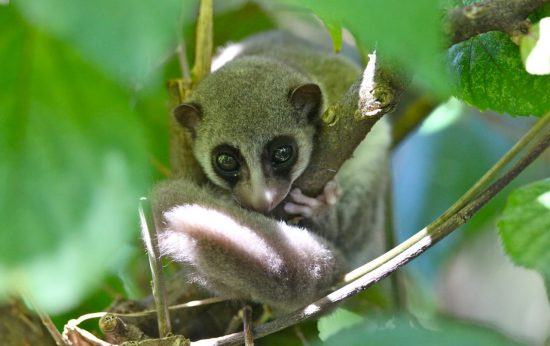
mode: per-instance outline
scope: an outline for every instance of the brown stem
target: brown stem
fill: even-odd
[[[240,311],[242,312],[243,330],[244,336],[245,346],[253,346],[254,344],[254,339],[252,321],[252,310],[250,306],[246,306]]]
[[[33,305],[36,312],[40,318],[43,324],[46,328],[52,337],[55,342],[57,346],[64,346],[68,345],[63,338],[61,334],[51,319],[51,317],[45,311],[38,307],[33,300]]]
[[[527,16],[545,3],[549,2],[549,0],[487,0],[482,2],[476,3],[465,7],[452,9],[447,14],[445,28],[452,44],[464,41],[476,35],[490,31],[502,31],[513,35],[526,30],[529,24],[526,20]]]
[[[377,121],[385,114],[393,110],[405,86],[403,79],[380,64],[375,53],[369,56],[369,61],[362,75],[335,104],[331,105],[322,116],[323,124],[320,129],[314,145],[315,151],[307,168],[294,184],[310,196],[316,196],[322,191],[327,182],[331,180],[344,162],[350,157],[357,146],[365,137]]]

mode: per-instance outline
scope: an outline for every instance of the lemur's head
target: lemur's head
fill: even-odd
[[[293,183],[302,173],[309,163],[320,112],[322,108],[322,94],[320,88],[298,71],[273,60],[257,57],[246,57],[228,63],[199,83],[189,102],[176,107],[174,114],[179,123],[189,130],[193,138],[193,150],[195,156],[209,180],[220,187],[230,190],[238,203],[247,208],[266,213],[270,211],[286,197]]]

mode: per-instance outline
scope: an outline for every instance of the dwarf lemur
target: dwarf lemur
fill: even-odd
[[[314,140],[322,112],[342,95],[361,73],[360,67],[351,60],[328,49],[287,33],[277,31],[255,35],[245,41],[226,47],[213,63],[213,72],[198,84],[187,101],[174,109],[173,113],[179,125],[185,128],[192,139],[192,152],[208,180],[201,184],[184,175],[158,184],[152,193],[155,222],[160,233],[159,244],[162,254],[186,265],[193,272],[190,279],[221,295],[265,303],[283,312],[304,306],[318,298],[340,279],[345,271],[378,254],[383,250],[384,197],[388,176],[389,127],[386,121],[380,120],[338,172],[334,181],[329,182],[320,196],[307,197],[292,184],[304,171],[315,153]],[[287,214],[303,218],[298,225],[270,214],[281,202]]]

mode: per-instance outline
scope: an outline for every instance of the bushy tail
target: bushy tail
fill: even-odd
[[[326,289],[335,283],[342,273],[343,265],[341,257],[326,241],[303,228],[295,227],[237,207],[220,208],[219,203],[209,203],[207,196],[194,194],[194,197],[188,197],[180,204],[176,204],[162,212],[161,232],[159,236],[159,244],[162,254],[192,267],[195,273],[193,279],[222,295],[265,303],[282,310],[292,310],[306,305],[322,295]],[[196,192],[208,193],[195,186]],[[203,201],[193,203],[193,199]]]

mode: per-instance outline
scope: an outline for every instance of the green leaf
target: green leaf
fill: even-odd
[[[472,38],[451,47],[448,54],[456,96],[481,110],[489,109],[498,112],[516,115],[534,115],[541,116],[550,109],[550,76],[534,76],[527,73],[523,66],[518,48],[506,34],[499,32],[489,32]]]
[[[0,11],[0,76],[0,192],[0,219],[2,223],[0,234],[0,294],[22,290],[32,295],[45,308],[51,312],[61,311],[75,305],[88,292],[97,286],[106,272],[115,270],[123,264],[129,254],[124,245],[129,239],[138,237],[137,220],[137,197],[148,193],[150,187],[151,167],[149,160],[149,147],[146,136],[147,121],[132,109],[130,102],[134,96],[83,59],[79,53],[64,43],[54,39],[24,21],[12,6]]]
[[[376,345],[393,346],[410,345],[437,346],[441,345],[450,346],[474,345],[485,346],[496,345],[494,346],[513,345],[519,345],[496,332],[489,329],[450,320],[443,320],[437,321],[436,330],[427,330],[419,326],[414,322],[402,317],[398,317],[390,320],[382,320],[378,321],[378,328],[374,324],[360,325],[343,331],[331,337],[325,341],[324,345],[332,345],[363,346]]]
[[[340,20],[334,19],[330,17],[323,17],[322,20],[330,35],[333,44],[333,48],[335,52],[340,52],[342,48],[343,43],[342,26]]]
[[[37,27],[69,43],[81,53],[85,60],[90,61],[116,79],[128,85],[141,84],[155,77],[154,70],[176,46],[180,23],[190,20],[195,17],[194,0],[165,0],[161,1],[151,0],[130,1],[122,0],[98,0],[94,1],[80,0],[23,0],[14,2],[25,19]]]
[[[539,271],[548,283],[550,279],[550,177],[517,189],[509,195],[506,207],[498,225],[503,247],[514,263],[521,266]]]
[[[438,0],[422,0],[412,1],[390,0],[381,1],[377,0],[347,0],[344,5],[341,1],[333,0],[318,1],[312,0],[279,0],[278,2],[310,10],[323,20],[330,19],[328,24],[329,30],[333,23],[339,23],[350,31],[361,43],[366,45],[370,50],[376,49],[382,56],[386,56],[396,61],[412,72],[418,75],[418,82],[440,95],[446,95],[448,91],[448,80],[443,63],[444,59],[443,38],[440,21],[441,15]]]

